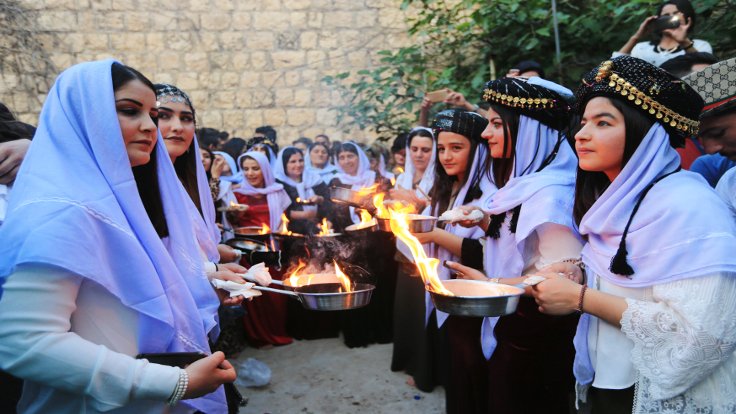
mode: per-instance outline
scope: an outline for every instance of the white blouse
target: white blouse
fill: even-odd
[[[25,413],[96,413],[100,412],[141,414],[167,412],[166,402],[175,388],[179,377],[180,368],[152,364],[134,357],[138,352],[137,337],[138,313],[124,306],[118,299],[97,283],[56,267],[34,264],[22,266],[5,281],[0,308],[0,368],[26,380],[18,410]],[[181,412],[187,408],[179,404],[174,411]]]
[[[736,216],[736,168],[732,168],[724,174],[717,183],[716,191],[722,199],[726,202],[734,216]]]
[[[638,292],[625,299],[628,306],[621,318],[621,332],[631,344],[630,348],[616,349],[623,341],[623,337],[612,341],[598,334],[597,342],[588,344],[598,354],[624,353],[616,361],[628,358],[637,378],[634,413],[736,413],[736,292],[736,275],[715,274],[707,276],[670,282],[644,289],[621,289],[618,294]],[[591,361],[597,360],[596,375],[623,382],[624,376],[614,375],[613,364],[591,355]],[[591,325],[591,330],[604,326],[613,327],[602,320]]]
[[[637,43],[633,48],[630,54],[632,56],[646,61],[656,66],[659,66],[663,63],[675,57],[686,54],[685,50],[679,49],[673,52],[659,50],[659,49],[649,41]],[[707,41],[696,39],[693,42],[693,47],[699,52],[703,52],[712,53],[712,47]],[[622,55],[622,53],[614,52],[611,57],[616,57]]]

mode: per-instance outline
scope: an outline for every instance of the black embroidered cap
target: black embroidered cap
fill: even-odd
[[[278,144],[274,142],[270,139],[266,137],[258,136],[250,139],[246,142],[246,147],[250,150],[254,145],[262,144],[266,145],[270,147],[274,154],[278,154],[279,150]]]
[[[477,113],[455,108],[444,110],[440,112],[436,115],[432,125],[432,129],[436,138],[441,131],[457,133],[466,137],[471,140],[479,142],[483,140],[481,134],[489,122],[484,117]]]
[[[697,135],[699,124],[699,115],[704,104],[703,100],[698,93],[685,82],[665,71],[642,60],[627,55],[623,55],[604,62],[583,77],[582,83],[576,92],[576,110],[581,113],[588,100],[597,96],[615,97],[623,100],[666,128],[675,142],[681,143],[684,138],[690,135]]]
[[[483,100],[492,104],[501,105],[508,107],[524,115],[534,119],[555,129],[560,130],[568,126],[571,110],[571,106],[565,98],[557,92],[538,84],[530,83],[528,79],[511,77],[490,81],[485,84],[482,95]]]

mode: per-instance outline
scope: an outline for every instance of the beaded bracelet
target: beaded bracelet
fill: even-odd
[[[585,293],[587,289],[587,285],[582,285],[580,292],[578,305],[576,310],[580,313],[583,313],[583,304]]]
[[[188,374],[185,369],[181,369],[180,372],[176,387],[168,401],[168,405],[173,407],[183,398],[187,390],[188,386],[189,378]]]

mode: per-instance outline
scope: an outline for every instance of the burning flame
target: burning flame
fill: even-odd
[[[359,224],[362,225],[372,225],[373,223],[373,218],[368,211],[364,210],[359,210],[360,218],[361,220]]]
[[[327,236],[332,234],[333,233],[331,228],[330,228],[328,223],[327,218],[323,218],[323,219],[321,223],[316,225],[320,228],[320,232],[316,235],[321,236]]]
[[[296,199],[296,203],[301,203],[301,201],[300,197],[297,197]]]
[[[290,231],[288,229],[289,220],[288,219],[284,213],[282,213],[281,217],[281,221],[282,223],[280,228],[278,232],[281,234],[288,235],[294,234]]]
[[[399,166],[395,167],[398,174],[396,175],[401,174],[405,172],[404,168],[400,167],[402,166]]]
[[[365,187],[358,190],[357,191],[359,197],[365,197],[371,195],[375,193],[378,187],[378,183],[375,184],[369,187]]]
[[[300,285],[299,284],[299,277],[298,273],[304,269],[306,266],[308,264],[300,259],[298,263],[297,267],[289,276],[290,285],[295,287]]]
[[[238,204],[233,201],[230,201],[230,207],[236,207]]]
[[[342,286],[344,290],[344,292],[352,292],[351,282],[347,276],[340,269],[335,261],[333,261],[335,268],[335,273]]]
[[[376,214],[375,212],[376,217],[386,219],[390,218],[389,212],[385,206],[383,201],[384,201],[385,193],[378,193],[373,198],[373,203],[376,208]]]
[[[439,260],[435,258],[428,258],[421,244],[416,237],[411,234],[408,227],[408,213],[392,209],[390,211],[391,230],[394,234],[409,247],[409,248],[425,285],[426,289],[447,296],[454,296],[454,294],[445,288],[439,278],[437,271]]]
[[[270,227],[266,224],[264,223],[262,226],[261,231],[260,229],[259,234],[267,234],[271,233],[271,231]]]

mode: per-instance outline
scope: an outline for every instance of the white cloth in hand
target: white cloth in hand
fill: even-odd
[[[246,299],[253,297],[260,296],[261,292],[257,290],[251,289],[255,284],[247,282],[243,284],[232,281],[227,281],[216,279],[212,279],[211,282],[215,288],[228,291],[230,293],[230,297],[242,296]]]
[[[483,219],[483,212],[479,210],[473,210],[467,215],[459,208],[449,210],[445,211],[438,219],[440,221],[447,221],[451,223],[462,221],[466,221],[477,222]]]
[[[247,269],[249,270],[242,276],[247,280],[256,282],[263,286],[267,286],[271,284],[273,280],[269,272],[269,270],[264,263],[259,263]]]

